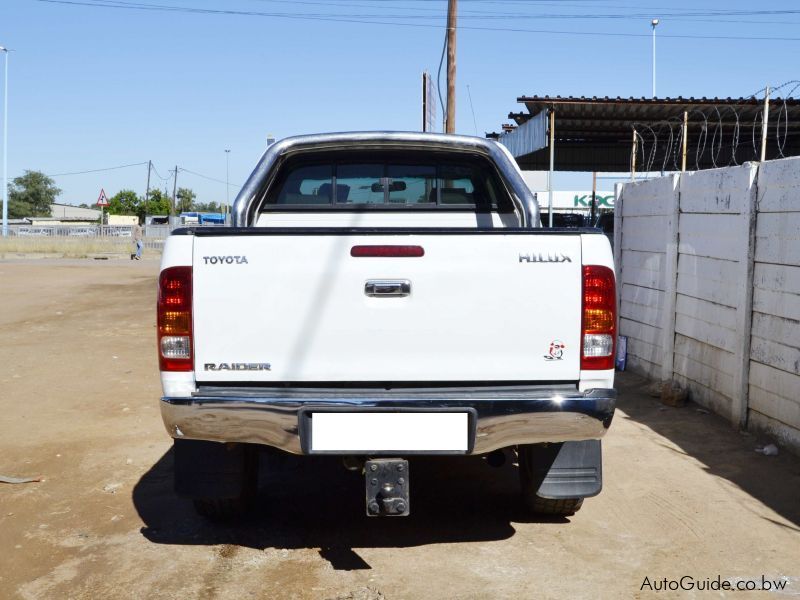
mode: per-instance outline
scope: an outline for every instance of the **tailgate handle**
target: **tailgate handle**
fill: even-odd
[[[409,296],[411,288],[411,282],[408,280],[368,280],[365,285],[364,294],[370,297],[404,297]]]

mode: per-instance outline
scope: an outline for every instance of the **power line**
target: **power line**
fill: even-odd
[[[446,110],[443,97],[441,91],[441,87],[440,83],[442,66],[444,62],[445,54],[447,47],[447,29],[445,29],[445,33],[440,60],[437,72],[437,92],[442,112],[443,126],[446,121]]]
[[[205,179],[226,185],[229,187],[237,187],[236,184],[232,184],[219,179],[214,178],[206,175],[201,174],[191,170],[181,167],[180,166],[179,171],[188,173]]]
[[[87,170],[83,171],[53,174],[47,175],[50,177],[56,177],[74,175],[78,175],[98,172],[114,170],[137,166],[140,166],[148,164],[146,160],[144,162],[128,164],[111,167]]]
[[[437,24],[393,22],[351,17],[347,15],[339,16],[329,16],[325,14],[301,13],[274,13],[225,9],[216,9],[135,3],[118,0],[100,0],[93,2],[86,0],[36,0],[45,3],[92,7],[198,14],[240,16],[282,18],[296,20],[362,24],[441,29],[446,27]],[[609,37],[649,38],[651,34],[641,33],[528,29],[524,28],[471,26],[465,25],[458,28],[464,30],[509,32],[560,35],[571,35]],[[706,40],[710,39],[744,41],[800,41],[799,37],[771,36],[697,35],[689,34],[661,34],[659,38],[690,39]],[[751,11],[753,15],[770,14],[800,14],[800,11]],[[384,15],[375,18],[389,18]],[[396,18],[407,18],[400,16]]]
[[[473,103],[471,95],[470,86],[471,85],[466,85],[467,89],[473,121],[475,133],[475,136],[478,136],[477,125]]]
[[[153,163],[152,168],[155,173],[157,177],[163,181],[167,181],[171,179],[173,175],[170,175],[166,177],[161,176],[159,172],[157,170],[154,164]],[[171,173],[171,170],[167,172]]]

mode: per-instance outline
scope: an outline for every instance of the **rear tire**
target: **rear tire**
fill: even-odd
[[[198,514],[212,521],[224,521],[239,518],[245,515],[252,506],[257,495],[258,481],[258,447],[246,444],[225,444],[212,442],[189,440],[175,440],[175,476],[176,490],[180,495],[191,499]]]
[[[537,473],[533,467],[537,463],[532,459],[535,453],[544,451],[544,446],[535,444],[527,444],[518,446],[519,466],[519,475],[523,502],[529,511],[536,514],[554,516],[570,516],[577,512],[582,506],[584,498],[564,498],[556,499],[543,497],[537,494],[543,479],[543,474]]]
[[[534,494],[531,498],[526,497],[525,501],[530,511],[537,514],[559,516],[571,516],[581,508],[584,498],[568,499],[555,499],[543,498]]]
[[[252,498],[228,498],[218,499],[214,498],[198,499],[193,500],[194,510],[201,516],[212,521],[221,522],[235,520],[241,518],[247,514],[252,506]]]
[[[250,446],[245,446],[242,459],[243,463],[242,469],[240,493],[234,497],[216,498],[193,498],[194,510],[200,515],[210,520],[219,522],[235,520],[243,517],[252,509],[257,495],[258,481],[258,451],[256,447]]]

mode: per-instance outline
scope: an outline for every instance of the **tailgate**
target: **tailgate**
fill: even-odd
[[[195,237],[193,258],[195,369],[198,382],[392,382],[575,381],[579,379],[581,308],[581,246],[580,235],[494,232],[387,234],[322,233],[309,231]],[[417,245],[424,249],[423,257],[352,257],[351,248],[358,245]],[[368,295],[377,285],[380,293],[403,281],[409,283],[408,295]]]

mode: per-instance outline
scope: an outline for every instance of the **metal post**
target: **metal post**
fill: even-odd
[[[555,112],[552,108],[549,115],[550,119],[550,134],[549,138],[550,150],[550,158],[548,180],[548,213],[549,227],[553,228],[553,183],[554,161],[554,140],[555,118]]]
[[[762,121],[761,144],[761,155],[760,159],[763,163],[766,159],[767,133],[768,122],[770,89],[768,85],[765,89],[765,95]]]
[[[5,56],[4,81],[4,106],[3,129],[3,197],[2,220],[2,237],[8,237],[8,167],[7,163],[8,147],[7,141],[8,137],[8,71],[9,51],[7,48],[0,46],[0,51],[4,52]]]
[[[150,180],[152,164],[152,160],[148,160],[148,165],[147,182],[145,198],[145,226],[146,224],[146,219],[148,211],[149,201]]]
[[[172,214],[175,215],[177,211],[176,210],[177,207],[176,202],[177,178],[178,171],[178,167],[176,164],[174,175],[173,191],[172,200]]]
[[[683,119],[682,140],[682,151],[681,172],[685,172],[686,170],[687,151],[688,137],[688,111],[684,111]]]
[[[446,122],[446,133],[455,133],[455,90],[456,68],[456,34],[457,12],[457,0],[448,0],[447,35],[447,99]]]
[[[226,159],[226,204],[224,209],[223,214],[226,217],[228,213],[230,204],[229,201],[229,163],[230,149],[225,149]]]
[[[425,132],[427,131],[426,123],[427,107],[427,73],[426,71],[422,73],[422,131]]]
[[[656,27],[659,23],[659,19],[654,19],[651,21],[652,31],[652,98],[655,99],[656,97]]]
[[[596,182],[597,172],[593,170],[592,189],[592,195],[590,211],[590,225],[594,225],[596,216],[597,209],[596,194]]]
[[[637,148],[637,137],[635,129],[633,130],[632,147],[631,172],[631,179],[630,177],[631,183],[635,181],[636,164]]]

